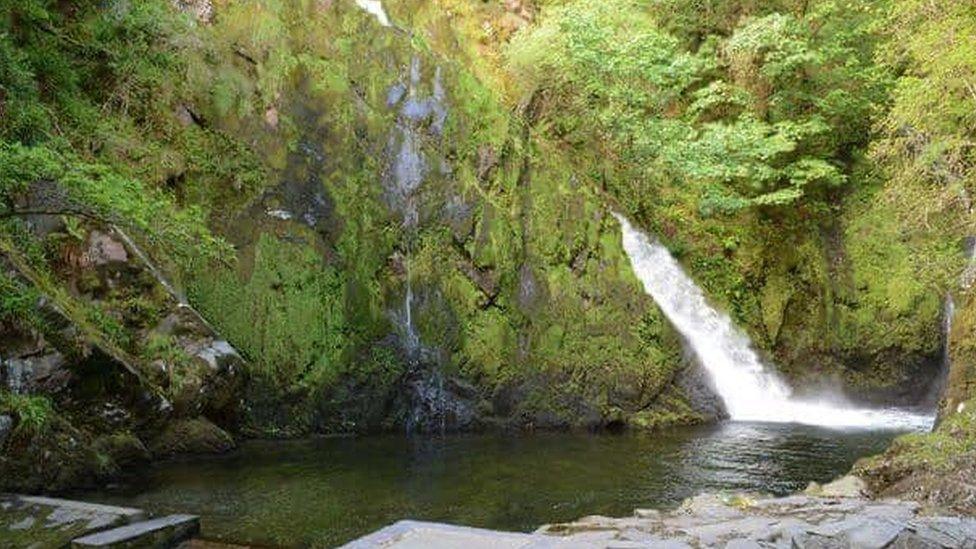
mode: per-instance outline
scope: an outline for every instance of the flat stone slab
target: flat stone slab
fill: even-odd
[[[556,538],[531,534],[515,533],[429,522],[403,520],[344,545],[341,549],[373,549],[384,548],[407,549],[507,549],[587,547],[578,543],[572,545]]]
[[[144,520],[147,516],[142,510],[130,508],[96,504],[62,499],[11,494],[0,494],[0,547],[57,547],[66,546],[73,538],[138,521]]]
[[[171,547],[194,536],[199,532],[200,524],[199,517],[192,515],[170,515],[162,518],[139,522],[81,537],[72,541],[71,546],[79,548],[97,547],[102,548],[145,547]]]
[[[145,520],[146,512],[141,509],[115,506],[55,498],[36,496],[27,496],[19,495],[14,497],[23,503],[54,508],[63,513],[75,513],[79,515],[97,516],[101,515],[118,517],[126,522],[133,522]]]

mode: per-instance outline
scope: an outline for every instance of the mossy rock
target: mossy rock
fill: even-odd
[[[151,454],[156,457],[168,457],[191,454],[214,454],[225,453],[236,448],[236,443],[231,435],[204,418],[177,420],[166,426],[163,432],[154,439],[150,445]]]
[[[111,457],[96,450],[87,434],[77,429],[62,417],[56,416],[48,419],[43,429],[33,433],[14,432],[0,457],[0,490],[22,492],[54,491],[90,485],[114,471],[115,467]]]
[[[148,463],[151,458],[150,452],[144,443],[136,436],[128,432],[121,432],[102,436],[95,440],[92,446],[97,453],[111,459],[115,466],[120,467]]]

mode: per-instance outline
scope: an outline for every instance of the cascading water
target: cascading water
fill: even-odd
[[[375,17],[382,26],[387,27],[392,26],[383,6],[381,0],[356,0],[357,6]]]
[[[856,408],[833,401],[807,401],[794,398],[790,387],[774,373],[767,370],[752,347],[748,337],[736,328],[729,317],[710,306],[702,292],[663,245],[634,228],[624,216],[614,214],[622,226],[623,246],[639,279],[674,326],[684,337],[713,381],[716,391],[724,402],[732,420],[807,424],[835,427],[859,427],[928,430],[933,425],[934,416],[895,409],[868,409]]]

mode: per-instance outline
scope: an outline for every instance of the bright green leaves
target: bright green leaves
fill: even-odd
[[[820,57],[806,38],[805,25],[793,16],[776,13],[768,16],[748,21],[739,28],[735,32],[725,45],[724,50],[728,58],[732,75],[738,79],[757,88],[772,87],[783,87],[793,83],[799,74],[805,67],[819,63]]]
[[[818,134],[826,129],[818,119],[802,123],[786,122],[771,124],[759,120],[752,116],[745,116],[732,123],[713,123],[705,125],[698,137],[683,146],[684,151],[672,151],[677,171],[693,179],[707,183],[701,205],[702,212],[707,215],[718,213],[728,214],[749,206],[778,206],[793,203],[803,197],[805,188],[814,184],[837,185],[846,180],[835,166],[819,158],[803,156],[796,158],[797,145],[804,137]]]
[[[195,208],[177,209],[170,198],[160,191],[147,188],[137,180],[126,177],[104,164],[86,162],[71,154],[60,154],[46,147],[28,147],[23,145],[0,143],[0,200],[8,204],[12,202],[12,195],[39,181],[55,182],[67,195],[70,204],[45,206],[53,211],[64,210],[66,214],[83,209],[105,219],[139,231],[158,249],[188,263],[197,259],[226,259],[234,256],[227,242],[212,235],[206,225],[202,212]]]
[[[583,125],[592,131],[591,118],[596,116],[605,128],[619,127],[615,134],[641,124],[644,118],[662,116],[674,106],[686,89],[699,80],[701,74],[707,67],[700,58],[679,51],[677,41],[656,29],[652,19],[627,1],[577,2],[551,11],[537,30],[517,37],[510,50],[510,64],[528,90],[541,89],[552,95],[557,104],[553,119],[561,126],[574,128]]]
[[[865,144],[877,106],[885,100],[889,82],[886,71],[874,68],[872,57],[875,37],[862,3],[825,0],[814,4],[806,13],[774,13],[742,20],[729,37],[703,38],[696,52],[684,51],[679,40],[662,30],[641,4],[624,1],[601,3],[577,2],[550,10],[536,29],[517,38],[510,51],[510,62],[528,89],[545,97],[545,117],[554,131],[570,143],[597,143],[627,171],[644,180],[659,181],[663,169],[666,179],[700,188],[702,213],[730,213],[752,206],[783,206],[817,199],[811,189],[823,189],[845,183],[844,167],[851,147]]]
[[[908,124],[917,130],[928,133],[955,133],[962,128],[971,136],[976,130],[976,4],[966,1],[944,0],[901,0],[895,3],[888,26],[891,33],[891,43],[886,53],[890,62],[904,64],[908,73],[898,82],[891,122]]]
[[[23,436],[31,437],[45,433],[50,426],[55,414],[51,401],[45,396],[31,396],[12,393],[5,391],[0,391],[0,412],[11,414],[17,418],[17,425],[15,429],[15,434]]]

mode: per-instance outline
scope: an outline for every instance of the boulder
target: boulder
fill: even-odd
[[[63,355],[52,349],[47,349],[46,353],[29,356],[9,358],[0,362],[0,379],[7,390],[17,394],[28,394],[42,391],[50,393],[55,393],[63,389],[70,379],[71,375],[66,368],[67,363]]]
[[[867,485],[864,480],[854,475],[847,475],[822,486],[812,481],[803,493],[808,495],[824,497],[855,498],[866,496],[869,491]]]
[[[157,457],[168,457],[184,454],[214,454],[225,453],[237,447],[233,438],[226,432],[204,418],[200,418],[177,420],[169,424],[165,429],[152,443],[150,447],[153,455]]]
[[[97,267],[115,264],[123,264],[128,263],[129,259],[128,253],[124,244],[115,239],[110,235],[97,230],[92,230],[88,236],[88,247],[86,253],[87,261],[93,266]]]
[[[117,467],[123,467],[134,464],[145,463],[149,461],[151,457],[149,451],[140,439],[130,433],[123,432],[100,437],[93,444],[93,448],[100,454],[109,457]]]

